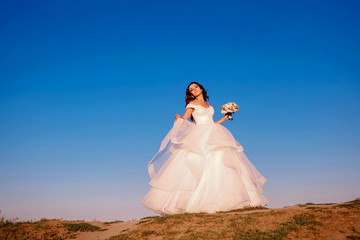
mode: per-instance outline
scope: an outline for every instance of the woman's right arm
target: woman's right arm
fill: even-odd
[[[185,112],[182,118],[186,120],[189,118],[194,110],[193,108],[187,108],[185,111]],[[176,120],[182,116],[178,114],[175,115],[175,120]]]

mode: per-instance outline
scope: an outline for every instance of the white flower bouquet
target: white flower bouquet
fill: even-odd
[[[232,114],[239,110],[239,108],[237,104],[233,102],[229,102],[225,104],[220,107],[221,111],[222,114],[229,115],[229,120],[233,121]]]

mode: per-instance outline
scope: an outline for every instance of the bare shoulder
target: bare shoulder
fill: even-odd
[[[193,102],[195,101],[192,101],[188,103],[186,107],[186,109],[193,110],[194,110],[194,106],[188,106],[191,105],[197,105]]]

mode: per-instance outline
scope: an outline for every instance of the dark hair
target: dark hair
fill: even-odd
[[[189,88],[191,84],[197,84],[200,88],[202,91],[203,97],[206,102],[207,102],[209,98],[207,94],[207,92],[204,87],[200,84],[196,82],[191,82],[186,89],[186,92],[185,103],[186,101],[185,108],[189,102],[193,101],[195,98],[190,91]],[[194,122],[195,122],[193,117],[191,114],[191,121]]]

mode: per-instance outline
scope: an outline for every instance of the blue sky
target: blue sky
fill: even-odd
[[[359,3],[354,1],[141,1],[2,1],[0,9],[0,203],[1,215],[22,220],[48,218],[114,220],[130,220],[154,214],[142,206],[139,201],[150,188],[147,165],[160,146],[162,140],[173,125],[175,113],[184,114],[185,87],[192,81],[199,81],[207,90],[215,110],[214,120],[221,118],[219,107],[229,101],[236,102],[240,108],[232,122],[228,121],[223,124],[243,146],[249,159],[268,180],[264,187],[264,194],[270,201],[267,207],[278,207],[307,202],[339,202],[352,200],[360,196],[360,151],[358,146],[360,141],[360,62]]]

